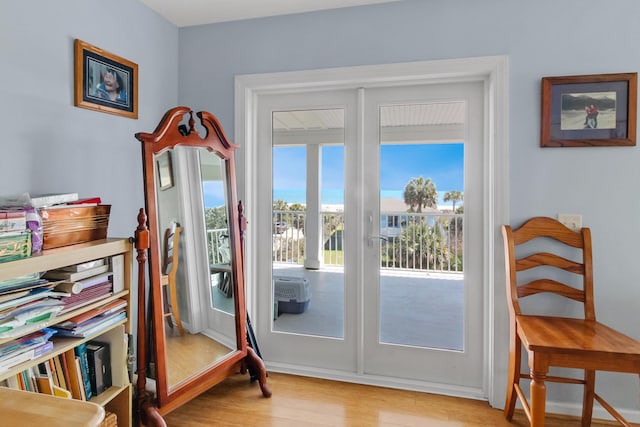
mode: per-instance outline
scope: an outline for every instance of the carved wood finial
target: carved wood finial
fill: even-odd
[[[189,113],[190,117],[188,122],[189,124],[189,134],[195,131],[195,120],[193,117],[193,111],[190,111]]]

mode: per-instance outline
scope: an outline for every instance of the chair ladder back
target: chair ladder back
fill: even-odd
[[[179,242],[181,231],[181,227],[178,223],[174,228],[167,228],[165,231],[165,242],[163,266],[163,274],[170,275],[171,273],[175,274],[178,265],[179,251]]]
[[[506,224],[502,228],[506,263],[507,293],[515,314],[521,314],[518,299],[537,294],[547,292],[579,302],[583,304],[585,319],[595,320],[595,313],[593,301],[593,283],[591,243],[590,231],[587,227],[575,232],[554,219],[543,217],[537,217],[529,220],[515,230]],[[581,262],[568,259],[554,253],[542,251],[518,258],[515,253],[518,246],[538,238],[551,238],[555,243],[572,247],[581,250]],[[519,283],[517,273],[538,267],[551,267],[582,276],[582,290],[548,277],[537,278],[527,283]]]
[[[163,270],[161,278],[162,285],[166,287],[163,294],[164,302],[164,315],[170,328],[174,328],[170,317],[174,319],[179,331],[180,335],[184,337],[184,329],[182,325],[178,303],[178,295],[176,279],[179,260],[179,241],[182,228],[179,223],[172,223],[172,226],[165,230],[165,242],[163,266]]]

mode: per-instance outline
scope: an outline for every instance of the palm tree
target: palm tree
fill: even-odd
[[[435,184],[431,180],[430,178],[424,179],[422,176],[418,178],[412,178],[405,187],[403,195],[404,201],[410,207],[409,212],[422,212],[422,207],[428,207],[437,208],[437,192]]]
[[[453,205],[452,210],[453,213],[456,213],[456,203],[463,200],[463,193],[459,191],[455,190],[453,190],[445,193],[443,199],[444,202],[448,202],[451,201]]]
[[[273,210],[275,211],[279,211],[288,210],[289,208],[289,206],[287,202],[281,199],[280,199],[273,201]]]

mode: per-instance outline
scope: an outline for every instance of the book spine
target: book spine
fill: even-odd
[[[68,389],[72,394],[72,398],[78,400],[82,400],[81,384],[78,380],[78,375],[76,372],[77,367],[75,359],[76,359],[75,353],[73,349],[71,349],[61,354],[63,362],[65,373],[65,379],[68,385]]]
[[[49,365],[49,369],[51,373],[51,377],[55,386],[60,387],[59,379],[57,374],[57,370],[53,358],[46,361]]]
[[[16,375],[19,385],[19,389],[25,391],[27,390],[27,386],[25,382],[24,373],[25,372],[21,372]]]
[[[113,292],[116,293],[120,292],[124,290],[124,256],[122,255],[111,256],[111,270],[113,275],[112,279],[113,287]]]
[[[52,350],[54,346],[53,342],[51,341],[47,341],[47,342],[40,346],[35,348],[34,351],[34,358],[38,357]]]
[[[126,318],[126,312],[124,312],[108,316],[102,321],[98,323],[90,328],[83,331],[77,333],[75,336],[85,338],[97,334],[102,331],[123,320]]]
[[[38,392],[38,389],[37,384],[35,379],[35,375],[33,367],[29,367],[24,371],[25,373],[26,380],[28,384],[28,391],[37,392]]]
[[[69,386],[66,380],[65,373],[63,367],[62,360],[61,362],[62,356],[63,355],[58,355],[53,358],[54,362],[58,379],[58,384],[61,388],[69,390]]]
[[[19,390],[20,388],[20,384],[17,375],[13,375],[8,378],[7,377],[7,381],[8,387],[14,389]]]
[[[81,368],[81,363],[80,358],[76,356],[74,360],[75,370],[76,375],[80,393],[81,397],[81,400],[87,400],[90,398],[86,393],[84,386],[84,381]]]
[[[88,358],[86,347],[86,343],[82,343],[75,348],[75,354],[79,357],[80,361],[80,365],[84,387],[86,396],[86,400],[88,400],[92,397],[91,391],[91,387],[89,371]]]

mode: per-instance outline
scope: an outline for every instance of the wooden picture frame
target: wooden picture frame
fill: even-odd
[[[136,119],[138,118],[138,65],[130,61],[91,45],[76,38],[74,43],[75,59],[75,91],[74,102],[75,106]]]
[[[636,146],[637,94],[637,73],[618,73],[616,74],[606,74],[542,78],[541,147],[628,146]]]
[[[156,161],[156,165],[158,176],[158,186],[160,190],[165,190],[174,186],[173,177],[172,162],[171,153],[167,151],[157,156]]]

